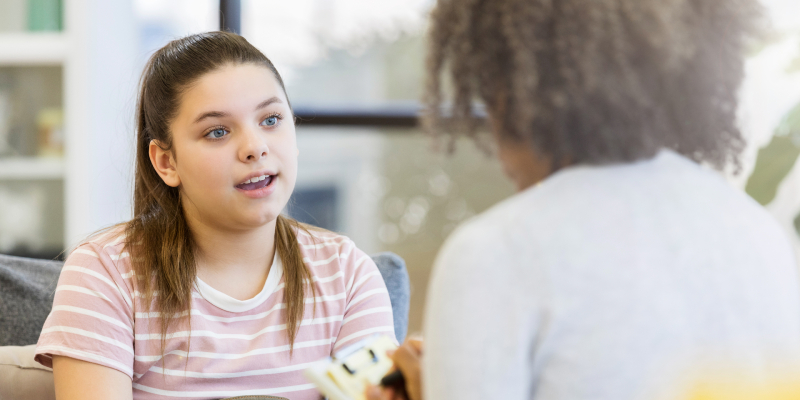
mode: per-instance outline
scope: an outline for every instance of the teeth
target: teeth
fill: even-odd
[[[271,176],[269,175],[262,175],[262,176],[251,178],[241,184],[245,184],[254,183],[257,182],[262,181]]]

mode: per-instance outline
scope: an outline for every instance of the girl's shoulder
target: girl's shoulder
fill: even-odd
[[[101,265],[106,269],[112,268],[121,274],[129,274],[132,269],[129,260],[129,255],[126,249],[126,238],[124,225],[117,225],[97,232],[88,237],[70,252],[68,257],[66,263],[77,263],[82,265],[91,266],[92,264]]]
[[[361,250],[356,245],[350,238],[344,235],[322,229],[309,226],[301,226],[297,231],[297,238],[304,261],[311,267],[312,271],[320,268],[325,269],[329,267],[337,266],[346,273],[352,273],[356,267],[363,263],[369,257]]]
[[[306,256],[310,254],[340,252],[344,249],[351,248],[355,246],[352,240],[347,236],[334,232],[308,225],[302,224],[296,230],[296,236],[302,253]]]
[[[118,224],[96,232],[85,239],[80,245],[87,244],[99,245],[105,247],[111,247],[117,245],[124,245],[125,233],[125,224]]]

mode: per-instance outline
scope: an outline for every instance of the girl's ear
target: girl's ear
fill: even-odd
[[[154,168],[161,178],[168,186],[175,187],[180,186],[180,178],[175,167],[174,159],[170,151],[163,150],[160,144],[157,140],[151,140],[149,146],[149,157]]]

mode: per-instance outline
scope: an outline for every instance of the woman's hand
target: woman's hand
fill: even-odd
[[[405,379],[408,400],[422,400],[422,386],[420,368],[420,363],[422,355],[422,340],[409,338],[395,351],[387,353],[393,361],[395,368],[401,371]],[[366,395],[368,400],[405,400],[404,396],[391,388],[382,388],[371,386],[366,389]]]

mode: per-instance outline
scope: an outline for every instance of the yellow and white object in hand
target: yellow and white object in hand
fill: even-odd
[[[364,395],[367,385],[377,385],[383,376],[387,375],[393,364],[392,360],[385,354],[389,350],[394,350],[398,347],[390,337],[383,335],[375,335],[358,342],[338,352],[333,356],[321,361],[305,371],[306,378],[316,385],[318,389],[332,400],[366,400]]]

